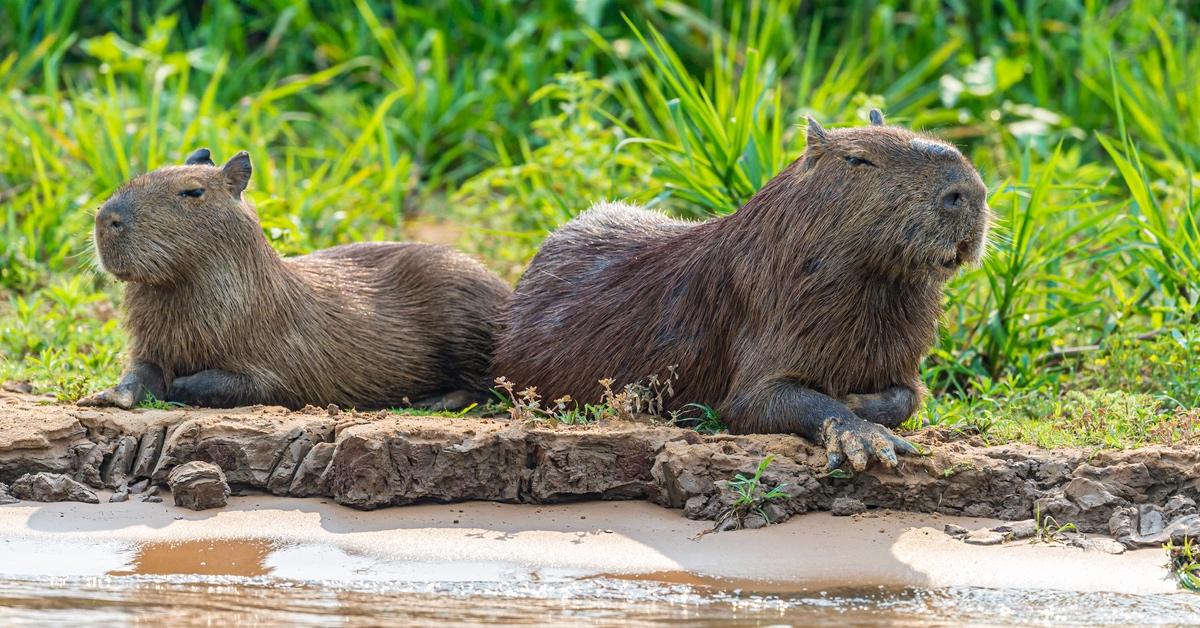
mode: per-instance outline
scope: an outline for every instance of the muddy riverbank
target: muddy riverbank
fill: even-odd
[[[232,410],[96,410],[53,404],[34,396],[0,392],[0,483],[10,484],[26,473],[64,473],[91,488],[113,490],[145,480],[163,484],[174,467],[193,460],[217,464],[234,490],[261,490],[278,496],[324,497],[359,510],[431,502],[489,501],[506,503],[551,504],[588,500],[644,500],[683,511],[690,519],[712,519],[729,506],[733,496],[720,484],[739,473],[750,474],[767,454],[776,456],[761,480],[767,488],[783,484],[787,497],[774,503],[771,515],[777,521],[804,512],[828,510],[839,496],[857,499],[869,508],[1012,520],[1030,519],[1036,506],[1060,522],[1074,523],[1080,530],[1128,537],[1139,534],[1139,519],[1159,521],[1189,514],[1200,495],[1200,447],[1152,447],[1128,451],[1044,450],[1022,445],[986,446],[970,439],[951,440],[935,432],[916,433],[912,439],[931,452],[929,456],[904,458],[895,472],[877,466],[848,478],[826,477],[822,450],[795,436],[706,436],[670,426],[620,422],[574,427],[527,426],[503,419],[409,417],[386,413],[333,412],[315,408],[297,412],[267,406]]]

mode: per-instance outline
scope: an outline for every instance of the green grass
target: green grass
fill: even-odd
[[[93,269],[89,241],[93,209],[129,176],[179,160],[202,144],[220,159],[246,148],[256,163],[250,192],[271,243],[288,255],[357,240],[405,238],[428,224],[514,281],[546,233],[600,199],[628,199],[680,216],[701,217],[733,211],[803,149],[802,117],[812,114],[828,126],[862,125],[870,107],[882,107],[890,119],[956,142],[981,170],[998,220],[987,260],[948,285],[946,324],[923,370],[933,395],[918,419],[999,440],[1104,447],[1192,439],[1200,386],[1195,359],[1200,315],[1200,111],[1200,15],[1184,0],[963,3],[885,0],[839,5],[792,2],[445,2],[422,4],[360,0],[124,5],[63,0],[36,3],[0,2],[0,290],[0,378],[29,381],[65,402],[116,380],[124,340],[116,323],[120,290]]]

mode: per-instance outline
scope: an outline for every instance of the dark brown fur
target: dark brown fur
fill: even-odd
[[[877,126],[827,131],[812,122],[806,153],[773,179],[738,212],[703,222],[686,222],[620,203],[601,203],[549,236],[516,289],[497,348],[495,372],[550,399],[569,394],[578,401],[597,401],[600,377],[613,377],[619,386],[677,366],[680,377],[667,409],[700,402],[716,408],[734,432],[798,432],[816,440],[828,440],[826,415],[860,416],[893,427],[914,411],[922,391],[918,363],[934,341],[942,306],[942,286],[960,264],[980,259],[989,222],[984,187],[975,169],[957,150],[937,140],[892,127]]]
[[[281,258],[266,241],[254,210],[241,198],[251,170],[248,156],[241,152],[223,168],[214,167],[202,148],[184,166],[163,168],[134,179],[115,193],[97,213],[95,239],[100,261],[106,270],[125,282],[125,327],[131,339],[129,380],[84,402],[127,406],[140,400],[143,390],[187,403],[222,406],[267,403],[296,407],[308,404],[380,407],[461,390],[485,393],[496,325],[510,289],[476,261],[441,246],[411,243],[362,243],[336,247],[297,257]],[[188,190],[204,190],[199,197],[187,196]]]

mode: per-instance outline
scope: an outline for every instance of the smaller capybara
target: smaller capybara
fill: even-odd
[[[551,400],[568,394],[578,402],[595,402],[602,391],[596,380],[609,376],[619,387],[676,368],[679,378],[665,410],[679,410],[694,402],[714,408],[734,433],[795,433],[826,447],[831,468],[848,461],[863,470],[874,456],[888,466],[897,464],[896,451],[913,454],[915,447],[890,432],[916,410],[924,390],[919,378],[919,363],[934,341],[942,310],[943,284],[964,264],[978,261],[983,254],[990,217],[984,183],[971,163],[949,143],[884,124],[880,112],[871,111],[871,126],[827,131],[810,119],[805,154],[772,179],[736,213],[702,222],[681,221],[622,203],[601,203],[550,235],[518,284],[498,342],[494,372]]]
[[[339,246],[296,257],[281,258],[266,241],[254,209],[241,196],[251,178],[251,159],[240,151],[222,167],[215,167],[206,148],[192,152],[183,166],[165,167],[133,179],[114,193],[97,212],[93,234],[101,267],[125,284],[124,325],[130,340],[128,369],[117,386],[81,400],[79,404],[133,407],[149,394],[158,399],[197,406],[228,407],[252,404],[275,404],[296,408],[308,404],[387,408],[407,400],[439,407],[457,406],[487,395],[491,354],[501,313],[510,291],[506,284],[476,261],[444,247],[417,243],[362,243]]]

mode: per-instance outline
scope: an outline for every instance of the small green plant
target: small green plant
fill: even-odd
[[[768,524],[772,523],[764,507],[770,502],[787,498],[788,494],[784,490],[787,484],[780,484],[768,490],[762,485],[762,476],[774,459],[774,455],[769,454],[759,462],[754,474],[748,477],[740,473],[735,475],[734,479],[724,482],[725,489],[733,493],[734,499],[730,506],[718,516],[712,530],[739,529],[745,527],[745,520],[751,515],[758,515]]]
[[[1039,505],[1035,505],[1034,517],[1035,527],[1035,532],[1030,542],[1033,543],[1049,543],[1057,541],[1061,539],[1063,533],[1068,532],[1075,531],[1076,527],[1074,523],[1059,524],[1052,515],[1042,513]]]
[[[1185,537],[1181,545],[1175,545],[1173,541],[1168,541],[1163,547],[1168,557],[1168,569],[1180,587],[1193,592],[1200,592],[1200,557],[1190,537]]]
[[[488,411],[492,404],[481,406],[477,403],[473,403],[459,410],[441,410],[435,411],[411,406],[390,408],[389,412],[402,416],[425,416],[447,418],[461,418],[471,415],[485,415],[497,413]]]
[[[705,404],[691,403],[684,406],[684,408],[691,408],[699,411],[699,421],[695,425],[693,429],[697,432],[703,434],[716,434],[724,432],[728,430],[727,426],[721,419],[717,410]]]
[[[187,405],[177,402],[172,402],[155,398],[152,394],[147,393],[146,397],[136,406],[141,409],[170,410],[189,407]]]

